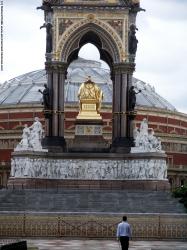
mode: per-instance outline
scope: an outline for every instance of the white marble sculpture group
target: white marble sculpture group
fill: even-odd
[[[47,151],[42,148],[41,141],[43,137],[44,131],[38,117],[35,117],[34,122],[29,128],[27,124],[24,125],[24,127],[22,135],[22,139],[19,144],[18,144],[14,150],[15,151],[37,151],[41,152],[42,151]]]
[[[11,176],[21,178],[39,178],[62,179],[79,179],[102,180],[112,180],[135,179],[139,179],[144,180],[150,179],[159,180],[166,179],[167,171],[166,161],[163,159],[141,159],[135,160],[131,159],[127,160],[83,160],[79,159],[75,160],[65,159],[51,159],[41,158],[17,157],[12,159]]]
[[[11,164],[11,177],[18,178],[37,178],[60,179],[77,179],[100,180],[116,180],[135,179],[146,180],[150,179],[157,180],[161,180],[166,179],[167,169],[166,161],[163,155],[150,157],[132,158],[124,160],[123,159],[119,160],[111,159],[106,160],[96,159],[89,160],[81,159],[75,159],[77,160],[59,158],[57,159],[43,156],[37,153],[37,156],[32,155],[27,157],[24,153],[21,157],[19,152],[19,155],[13,157]],[[147,120],[143,119],[139,129],[136,128],[134,132],[135,140],[135,147],[131,149],[131,153],[164,153],[161,148],[161,141],[155,137],[153,129],[151,129],[149,133]],[[43,134],[42,125],[37,117],[32,126],[28,127],[26,124],[23,132],[21,141],[16,147],[15,151],[39,151],[39,152],[46,151],[42,148],[41,141]]]
[[[137,126],[134,130],[135,147],[131,148],[131,153],[136,153],[155,152],[164,153],[164,151],[162,149],[161,142],[160,138],[158,138],[154,135],[154,131],[151,127],[151,129],[148,129],[148,123],[146,118],[144,118],[140,125],[140,127],[138,130]]]

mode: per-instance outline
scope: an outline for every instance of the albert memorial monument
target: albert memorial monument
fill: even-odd
[[[23,231],[24,236],[37,236],[114,237],[116,224],[121,219],[121,213],[129,213],[129,217],[133,225],[135,237],[157,237],[168,238],[166,224],[171,226],[170,216],[161,217],[159,213],[170,213],[183,211],[172,199],[169,193],[170,186],[167,177],[167,169],[166,156],[159,137],[155,136],[154,131],[149,125],[147,118],[143,116],[140,126],[136,127],[134,120],[137,114],[136,105],[136,98],[141,91],[134,88],[132,79],[136,64],[135,63],[138,41],[136,37],[137,28],[136,23],[137,13],[143,10],[138,0],[104,0],[100,1],[43,0],[42,5],[37,8],[44,11],[44,23],[42,27],[46,29],[46,39],[45,68],[48,82],[39,91],[42,99],[43,113],[45,120],[45,126],[43,126],[39,117],[34,117],[32,125],[25,124],[20,141],[14,149],[11,158],[11,172],[7,187],[12,197],[22,195],[23,204],[15,205],[19,210],[24,211],[24,216],[18,223],[24,222]],[[78,109],[75,121],[75,131],[71,141],[66,141],[64,124],[65,120],[65,82],[69,65],[78,58],[80,48],[87,43],[91,43],[96,46],[100,53],[100,57],[108,64],[111,74],[112,98],[112,135],[111,144],[103,135],[103,118],[101,113],[102,103],[105,95],[93,75],[87,75],[83,82],[76,90],[77,105]],[[176,215],[176,224],[181,229],[183,225]],[[173,233],[172,237],[182,235],[184,231],[178,229],[179,234]],[[41,214],[45,211],[52,214]],[[31,228],[36,228],[34,234]]]

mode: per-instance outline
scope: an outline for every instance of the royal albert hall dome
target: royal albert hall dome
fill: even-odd
[[[110,78],[110,74],[109,70],[103,69],[101,67],[101,63],[96,61],[86,60],[80,58],[72,63],[69,67],[65,87],[65,103],[78,103],[77,95],[80,84],[85,81],[87,76],[91,76],[93,81],[99,85],[103,91],[104,95],[103,103],[108,104],[112,104],[112,83]],[[47,83],[47,79],[45,70],[38,70],[31,72],[27,73],[14,78],[6,82],[1,86],[0,91],[0,105],[10,105],[32,103],[40,103],[42,100],[41,94],[37,90],[42,89],[44,84]],[[142,91],[137,96],[137,106],[144,106],[164,109],[172,111],[176,111],[175,107],[162,97],[156,93],[154,87],[151,86],[140,80],[133,78],[133,84],[135,88]]]
[[[25,123],[31,125],[35,116],[38,116],[44,126],[44,121],[42,101],[42,94],[37,90],[42,89],[45,83],[47,83],[47,78],[45,70],[39,70],[27,73],[14,78],[0,85],[0,186],[5,186],[10,172],[10,163],[11,153],[13,149],[19,141],[21,137],[23,127]],[[167,152],[168,166],[168,177],[173,187],[181,185],[187,178],[187,115],[177,111],[174,106],[165,99],[156,93],[154,87],[138,79],[133,78],[133,84],[136,90],[142,90],[137,96],[137,101],[136,105],[137,115],[135,122],[137,127],[145,116],[149,123],[149,127],[153,128],[157,136],[161,137],[163,149]],[[77,95],[80,84],[86,80],[87,76],[91,76],[92,80],[100,86],[104,94],[104,98],[102,103],[101,114],[103,119],[104,125],[103,129],[105,138],[111,141],[112,121],[112,82],[110,76],[110,71],[102,68],[100,62],[79,58],[69,65],[65,87],[65,135],[67,141],[72,139],[74,135],[75,127],[74,123],[79,110],[78,100]]]

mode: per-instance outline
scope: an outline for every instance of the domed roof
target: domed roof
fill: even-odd
[[[67,78],[65,84],[65,103],[77,103],[78,101],[77,95],[80,84],[86,80],[87,76],[91,76],[92,80],[100,86],[104,94],[104,98],[103,102],[106,104],[112,104],[112,83],[110,77],[110,71],[101,67],[101,63],[94,61],[80,58],[75,61],[69,66],[68,71]],[[42,95],[38,91],[39,89],[43,89],[43,85],[47,82],[46,71],[44,70],[38,70],[31,72],[27,73],[12,79],[0,85],[0,105],[6,105],[36,103],[40,103],[42,100]],[[176,111],[175,107],[155,92],[154,88],[140,80],[133,78],[133,84],[136,90],[142,90],[137,96],[137,105],[157,108],[170,110],[171,111]]]

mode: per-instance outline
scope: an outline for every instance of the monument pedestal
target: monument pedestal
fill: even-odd
[[[108,152],[109,150],[109,145],[107,141],[103,138],[103,131],[102,126],[103,128],[103,123],[101,119],[95,120],[91,120],[77,119],[75,125],[75,137],[72,144],[69,145],[68,150],[70,152]]]
[[[100,107],[100,103],[102,96],[102,91],[92,83],[88,83],[84,86],[80,87],[79,95],[80,97],[79,102],[80,100],[80,110],[75,123],[75,137],[72,144],[68,148],[68,152],[87,152],[91,153],[96,152],[104,153],[105,152],[109,152],[109,145],[107,141],[103,137],[103,123],[102,118],[99,112]],[[87,98],[84,98],[86,94]],[[93,98],[95,95],[95,99]],[[94,87],[94,92],[93,90]]]
[[[97,101],[94,99],[81,99],[80,102],[80,110],[78,115],[76,119],[78,120],[76,121],[90,121],[88,120],[97,121],[101,121],[102,119],[101,115],[98,112],[99,102],[95,102]]]

